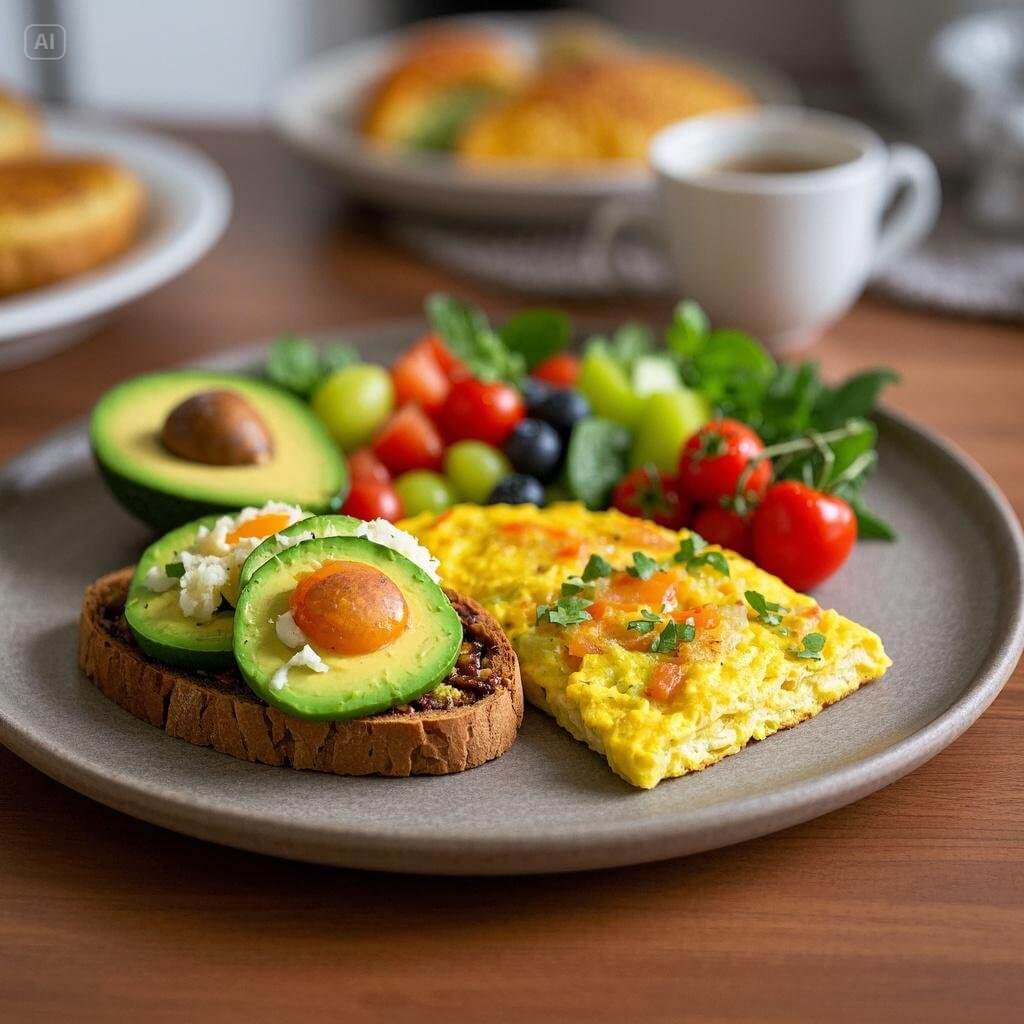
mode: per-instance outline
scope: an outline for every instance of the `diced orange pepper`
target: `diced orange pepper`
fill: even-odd
[[[625,573],[617,573],[611,578],[603,596],[608,601],[627,606],[644,606],[656,611],[675,593],[676,580],[672,574],[665,572],[656,572],[646,581]]]
[[[684,672],[682,666],[672,661],[661,661],[654,667],[645,690],[645,694],[649,699],[664,703],[669,701],[684,679]]]
[[[672,613],[672,618],[679,622],[684,622],[689,618],[693,618],[697,630],[714,630],[720,623],[720,614],[717,606],[713,604],[706,604],[697,608],[678,609]]]
[[[593,622],[585,622],[572,629],[567,641],[566,648],[567,652],[574,657],[582,657],[587,654],[601,653],[605,648],[599,625]]]

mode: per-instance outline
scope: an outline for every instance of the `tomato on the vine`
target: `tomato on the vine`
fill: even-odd
[[[801,482],[789,480],[776,484],[767,490],[753,517],[752,534],[755,561],[765,570],[776,575],[793,588],[803,590],[812,588],[832,575],[847,559],[856,541],[857,523],[854,511],[844,499],[815,490]]]
[[[504,382],[486,382],[473,379],[455,381],[438,417],[445,438],[449,443],[461,440],[478,440],[500,448],[514,427],[525,415],[525,407],[520,391]]]
[[[667,528],[678,530],[688,523],[692,507],[690,500],[679,491],[674,478],[667,477],[652,466],[645,466],[631,472],[619,481],[613,492],[612,507],[630,516],[649,519]]]
[[[717,504],[702,506],[692,521],[692,529],[707,541],[732,550],[745,557],[750,557],[753,549],[750,523],[733,509]]]
[[[570,388],[574,386],[579,376],[581,364],[578,357],[570,353],[558,353],[539,363],[531,372],[531,376],[559,388]]]
[[[365,480],[354,482],[341,509],[341,513],[365,520],[381,518],[394,522],[403,517],[403,509],[398,494],[390,484],[376,481]]]
[[[442,439],[433,423],[416,404],[408,404],[393,414],[374,441],[372,447],[374,453],[393,475],[400,475],[411,470],[424,469],[434,470],[440,467],[444,448]]]
[[[764,450],[764,445],[756,432],[746,425],[731,419],[723,419],[707,423],[686,442],[680,455],[679,470],[680,487],[696,501],[710,504],[732,497],[739,481],[750,462]],[[757,464],[749,474],[744,489],[746,494],[760,495],[768,485],[771,475],[770,461],[766,459]]]

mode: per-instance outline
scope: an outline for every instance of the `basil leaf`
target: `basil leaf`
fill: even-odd
[[[892,541],[897,539],[898,534],[888,523],[865,508],[861,499],[857,497],[850,501],[855,513],[857,520],[859,540],[879,540]]]
[[[626,474],[631,435],[627,429],[611,421],[589,416],[578,422],[574,428],[569,442],[566,459],[566,482],[571,495],[592,510],[606,508],[612,488]]]
[[[480,310],[445,294],[433,293],[427,297],[425,305],[427,317],[432,327],[439,333],[454,356],[463,362],[477,379],[491,382],[499,380],[515,383],[524,375],[525,366],[522,356],[508,351],[498,335],[490,326],[485,314]]]
[[[302,397],[307,397],[322,377],[319,349],[312,342],[296,335],[291,334],[282,336],[273,342],[268,353],[265,372],[268,379],[278,386]]]
[[[523,310],[511,318],[499,330],[501,340],[509,352],[518,354],[524,359],[527,370],[531,370],[542,362],[565,349],[569,344],[571,336],[570,320],[564,312],[548,309]]]
[[[850,419],[868,417],[874,410],[881,390],[888,385],[899,381],[899,377],[892,369],[878,368],[853,375],[835,389],[822,391],[815,406],[815,427],[823,430],[838,427]]]

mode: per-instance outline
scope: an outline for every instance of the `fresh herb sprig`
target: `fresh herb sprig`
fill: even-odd
[[[756,615],[757,622],[781,636],[788,636],[789,628],[783,625],[783,619],[789,609],[778,603],[769,601],[759,592],[752,590],[747,590],[744,595],[748,605],[752,608]]]
[[[674,555],[673,560],[684,565],[687,571],[691,574],[706,566],[725,576],[731,576],[728,561],[720,551],[707,550],[707,542],[698,534],[690,532]]]
[[[805,635],[802,640],[799,648],[795,647],[789,649],[789,653],[797,659],[818,661],[822,660],[822,653],[825,643],[825,637],[822,633],[812,632]]]

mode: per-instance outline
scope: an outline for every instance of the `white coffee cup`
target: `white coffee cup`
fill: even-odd
[[[823,328],[850,308],[874,270],[918,243],[933,227],[941,199],[936,167],[922,150],[904,144],[888,147],[867,127],[845,117],[793,107],[770,107],[753,111],[712,114],[676,123],[653,137],[648,154],[658,185],[653,201],[613,200],[598,209],[591,226],[595,251],[617,275],[616,239],[631,226],[655,235],[667,248],[676,272],[679,294],[696,299],[716,323],[748,330],[778,352],[812,343]],[[780,173],[721,168],[755,161],[772,157],[812,168]]]

